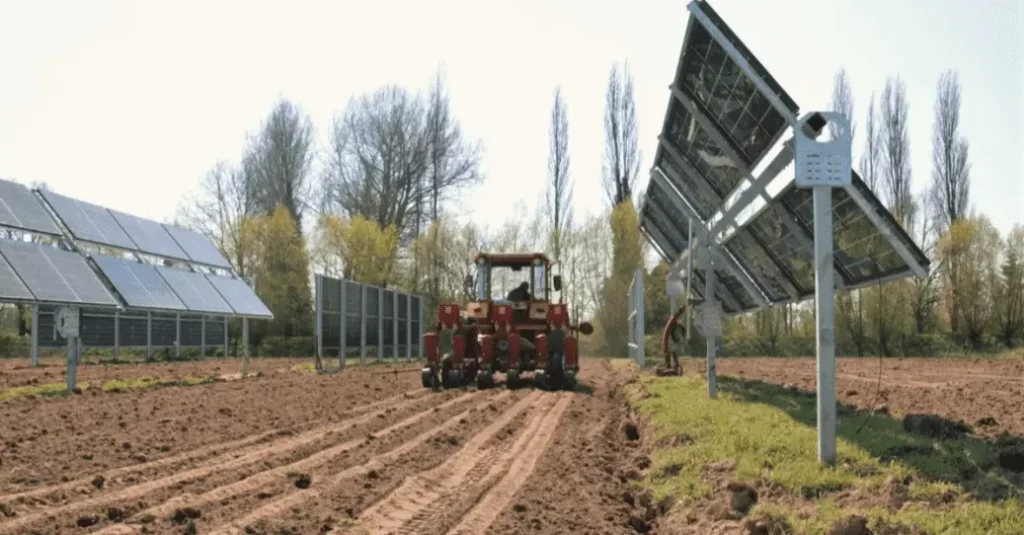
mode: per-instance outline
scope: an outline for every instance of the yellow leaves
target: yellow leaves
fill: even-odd
[[[336,216],[326,216],[320,220],[320,229],[324,247],[342,259],[346,277],[361,283],[383,286],[390,282],[394,271],[399,239],[397,230],[394,226],[382,227],[375,222],[359,216],[347,220]]]
[[[288,210],[279,204],[271,215],[245,219],[240,226],[240,242],[243,246],[249,271],[256,279],[256,291],[271,309],[275,316],[274,329],[276,334],[293,336],[308,330],[311,299],[309,290],[308,259],[304,240]]]

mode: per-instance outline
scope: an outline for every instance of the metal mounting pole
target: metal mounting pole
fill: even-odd
[[[31,365],[35,367],[39,366],[39,328],[39,304],[32,305],[31,320]]]
[[[821,462],[829,464],[834,463],[836,458],[836,411],[834,311],[834,283],[832,195],[831,187],[813,187],[815,274],[817,369],[817,405],[818,455]]]
[[[367,324],[366,320],[367,308],[367,296],[368,294],[366,285],[360,284],[361,301],[360,318],[360,339],[359,362],[361,364],[365,364],[366,352],[366,336]]]
[[[706,339],[706,366],[708,398],[715,399],[717,391],[716,376],[717,337],[709,336]],[[705,281],[705,296],[708,301],[715,300],[716,275],[714,269],[714,256],[710,243],[707,250]]]
[[[115,311],[113,320],[114,322],[114,343],[112,351],[112,360],[116,362],[119,360],[120,342],[120,311]]]
[[[249,335],[249,325],[248,318],[244,317],[242,319],[242,336],[241,345],[243,362],[242,369],[242,379],[246,378],[248,375],[250,360]]]
[[[347,302],[347,288],[348,282],[344,280],[340,280],[339,301],[340,305],[339,316],[339,348],[338,352],[339,366],[339,370],[345,367],[347,356],[347,315],[348,311]]]
[[[322,371],[323,343],[323,277],[317,273],[314,280],[315,292],[315,353],[314,366],[316,371]]]
[[[687,307],[686,318],[685,341],[686,345],[685,354],[689,356],[691,350],[690,348],[693,312],[689,301],[692,297],[693,261],[694,242],[693,221],[692,217],[688,219],[688,246],[689,252],[687,262],[687,279],[685,295],[686,302],[685,305]]]

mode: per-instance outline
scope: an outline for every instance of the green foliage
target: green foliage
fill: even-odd
[[[321,245],[340,258],[344,266],[345,277],[356,282],[386,287],[394,275],[398,242],[398,232],[394,226],[382,227],[376,223],[360,216],[356,216],[348,220],[333,216],[325,216],[320,223],[323,241]]]
[[[261,357],[311,357],[315,355],[315,338],[311,336],[292,337],[274,336],[267,336],[261,340],[260,344],[256,349],[255,355]]]
[[[884,521],[920,526],[930,533],[985,534],[1017,534],[1024,521],[1020,500],[1021,489],[1000,481],[1000,493],[992,493],[995,473],[989,473],[997,446],[970,438],[935,442],[905,431],[901,422],[880,414],[870,418],[844,407],[838,421],[838,463],[831,467],[822,467],[816,459],[816,399],[779,386],[722,375],[718,400],[707,399],[705,384],[699,377],[667,378],[648,377],[629,388],[631,403],[654,423],[657,443],[646,484],[651,487],[656,499],[673,494],[689,504],[712,497],[713,488],[704,471],[711,464],[726,460],[734,473],[726,477],[774,486],[790,496],[775,495],[757,505],[750,515],[784,517],[799,534],[824,533],[838,520],[853,513],[865,515],[874,528]],[[910,481],[906,488],[909,500],[927,500],[931,502],[890,511],[882,507],[836,506],[839,491],[858,490],[878,494],[894,482]],[[938,498],[950,492],[992,500],[947,504]],[[954,473],[958,483],[940,482]],[[811,502],[815,513],[808,516],[805,502]]]
[[[605,279],[601,291],[601,300],[598,316],[604,328],[604,338],[607,351],[612,355],[626,355],[628,328],[628,293],[636,270],[643,266],[643,252],[642,239],[639,232],[639,219],[631,200],[627,200],[614,208],[611,214],[610,223],[612,234],[612,264],[611,271]]]
[[[245,222],[243,229],[250,254],[250,273],[256,277],[255,291],[275,315],[273,323],[259,322],[254,327],[256,340],[265,335],[299,336],[310,333],[312,322],[312,297],[309,284],[309,264],[304,240],[289,211],[284,206],[278,206],[270,216],[253,218]]]

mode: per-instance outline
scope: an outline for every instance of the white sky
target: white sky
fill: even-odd
[[[643,188],[664,116],[687,19],[684,0],[463,2],[434,0],[396,2],[116,1],[0,0],[0,177],[47,182],[58,192],[141,216],[166,220],[217,159],[237,160],[246,132],[255,130],[279,94],[293,99],[314,116],[324,144],[330,119],[355,94],[389,82],[425,89],[438,63],[445,63],[454,109],[466,132],[484,141],[487,182],[466,200],[483,223],[496,224],[510,215],[513,199],[535,202],[544,189],[549,117],[553,87],[562,83],[569,110],[571,154],[577,212],[596,211],[605,201],[600,175],[603,146],[602,115],[606,80],[611,61],[629,59],[635,78],[644,163],[638,190]],[[972,143],[973,205],[990,216],[1002,232],[1023,219],[1024,175],[1021,32],[1024,4],[1015,0],[776,0],[718,0],[711,3],[804,110],[827,108],[834,71],[845,65],[852,79],[859,125],[871,91],[880,92],[887,74],[901,73],[909,91],[914,187],[920,190],[930,178],[932,108],[937,78],[946,67],[958,69],[963,87],[963,131]]]

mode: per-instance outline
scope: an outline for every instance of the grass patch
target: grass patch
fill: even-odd
[[[46,384],[16,387],[5,389],[0,392],[0,402],[21,398],[40,397],[49,397],[67,395],[66,387],[66,383],[48,383]],[[88,387],[88,383],[82,383],[80,386],[83,390]]]
[[[916,526],[928,533],[967,535],[1024,534],[1021,478],[1009,478],[993,466],[999,445],[967,437],[954,440],[935,441],[906,432],[901,422],[884,415],[867,416],[849,407],[840,407],[838,425],[838,460],[834,467],[821,467],[816,458],[816,403],[813,395],[762,382],[719,376],[719,400],[707,400],[705,382],[700,378],[646,377],[628,388],[632,404],[653,422],[658,443],[646,481],[656,499],[672,494],[692,508],[713,498],[713,478],[707,470],[729,460],[727,478],[751,483],[760,488],[777,487],[788,499],[764,499],[750,514],[784,519],[792,529],[782,533],[815,534],[825,533],[835,522],[854,513],[865,516],[876,533],[888,533],[883,526],[893,523]],[[892,505],[892,493],[900,494],[900,504]]]
[[[204,376],[200,377],[190,376],[172,379],[164,379],[148,376],[129,379],[115,379],[106,381],[97,388],[104,392],[117,392],[134,389],[179,386],[194,386],[216,382],[217,378],[213,376]],[[22,398],[63,396],[68,394],[65,382],[9,388],[0,391],[0,402]],[[82,392],[96,387],[86,382],[80,382],[78,387]]]

